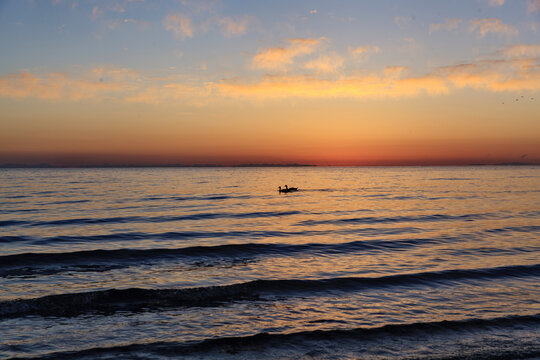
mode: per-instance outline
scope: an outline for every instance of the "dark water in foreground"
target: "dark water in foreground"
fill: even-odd
[[[176,169],[0,170],[0,357],[91,358],[137,358],[354,359],[409,359],[413,358],[478,359],[540,358],[540,167],[454,167],[450,168],[254,168]],[[296,193],[279,195],[275,189],[284,183],[302,188]]]

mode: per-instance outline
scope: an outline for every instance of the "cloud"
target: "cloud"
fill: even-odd
[[[236,35],[241,35],[245,33],[248,25],[250,21],[250,16],[245,15],[240,19],[235,21],[229,17],[220,18],[219,22],[222,28],[222,32],[226,37],[230,37]]]
[[[437,23],[431,24],[430,23],[429,34],[431,34],[436,31],[442,30],[446,30],[448,31],[457,29],[459,25],[462,21],[461,19],[451,18],[453,19],[446,19],[444,23]]]
[[[511,26],[506,24],[502,23],[500,19],[492,18],[488,18],[484,19],[475,19],[471,20],[470,25],[470,32],[477,32],[482,38],[489,33],[495,33],[500,35],[513,36],[518,35],[518,30]]]
[[[268,75],[259,81],[243,81],[239,79],[224,80],[213,85],[217,93],[227,97],[266,99],[277,99],[293,97],[304,98],[355,98],[368,99],[413,97],[421,94],[434,95],[446,94],[459,89],[468,88],[479,90],[495,92],[522,91],[540,91],[540,57],[530,58],[491,59],[435,68],[428,73],[411,76],[406,68],[400,66],[386,67],[382,73],[375,73],[363,76],[340,76],[336,79],[325,79],[315,76],[300,75],[296,76],[274,75]],[[536,53],[537,49],[533,47],[513,47],[507,49],[509,54],[531,54]]]
[[[524,45],[521,44],[517,45],[510,46],[500,51],[503,56],[510,58],[529,57],[533,57],[540,56],[540,45]]]
[[[391,78],[389,79],[397,78],[407,70],[407,68],[403,66],[388,66],[384,68],[384,74],[386,78]]]
[[[418,53],[418,50],[421,46],[418,41],[414,38],[410,37],[405,37],[401,46],[400,45],[400,50],[405,51],[412,55]]]
[[[323,54],[305,63],[305,69],[314,71],[308,75],[277,74],[248,79],[239,77],[214,81],[203,82],[199,79],[191,79],[172,75],[160,78],[146,76],[130,69],[107,66],[91,69],[76,77],[63,73],[35,74],[28,71],[0,76],[0,97],[16,99],[35,98],[50,101],[98,101],[114,98],[122,101],[155,104],[185,103],[197,106],[219,99],[282,99],[291,98],[314,99],[349,98],[360,99],[395,99],[425,95],[435,96],[447,94],[466,88],[494,92],[540,91],[540,44],[516,44],[501,49],[484,59],[466,63],[437,67],[422,73],[415,73],[404,66],[388,66],[377,72],[348,75],[342,72],[343,60],[339,54]],[[291,53],[286,58],[290,60],[302,53],[311,53],[321,40],[315,39],[289,39],[287,48]],[[284,60],[280,58],[271,63]]]
[[[211,89],[206,86],[194,86],[178,83],[168,83],[158,86],[152,86],[144,88],[124,98],[126,102],[139,103],[157,105],[165,103],[175,102],[185,100],[189,100],[192,105],[202,105],[204,101],[211,93]]]
[[[95,21],[101,17],[103,16],[103,12],[98,6],[94,6],[92,10],[91,18],[94,22]]]
[[[253,67],[259,69],[275,69],[273,70],[283,69],[288,65],[292,64],[295,57],[312,53],[320,43],[321,39],[303,38],[296,38],[292,39],[286,39],[287,46],[283,47],[273,47],[260,51],[253,57],[252,62]]]
[[[332,54],[330,55],[322,55],[318,58],[314,60],[310,61],[305,64],[305,68],[309,70],[313,70],[319,73],[337,73],[338,69],[343,65],[343,58],[337,54]]]
[[[506,0],[489,0],[489,5],[493,7],[498,7],[504,5],[505,1]]]
[[[220,0],[180,0],[183,6],[189,9],[193,13],[201,13],[203,12],[214,13],[220,5]]]
[[[444,77],[450,81],[452,85],[458,88],[463,88],[467,87],[497,92],[506,91],[531,90],[540,90],[540,59],[511,59],[507,60],[501,59],[489,60],[485,60],[473,63],[469,63],[452,66],[442,67],[437,70],[438,75]]]
[[[113,30],[117,28],[120,24],[120,20],[116,19],[111,19],[109,20],[105,20],[101,23],[109,30]]]
[[[150,27],[150,23],[146,21],[129,18],[125,18],[127,19],[123,19],[123,23],[127,24],[130,23],[135,25],[141,30],[146,30]]]
[[[236,81],[223,81],[214,87],[225,97],[234,97],[268,99],[276,99],[293,97],[304,98],[381,98],[390,97],[395,98],[416,95],[420,93],[440,94],[449,91],[442,79],[427,76],[423,77],[404,79],[392,79],[376,76],[355,77],[336,80],[321,79],[307,76],[275,76],[268,75],[259,83],[240,83]]]
[[[540,0],[528,0],[527,5],[527,11],[528,13],[532,13],[540,11]]]
[[[125,6],[125,4],[119,3],[114,3],[110,5],[109,9],[114,12],[123,13],[126,11]]]
[[[167,15],[163,22],[164,27],[168,31],[172,31],[175,36],[183,40],[186,38],[193,38],[193,29],[191,21],[188,17],[181,13],[171,14]]]
[[[408,27],[413,19],[412,17],[406,17],[398,16],[394,18],[394,22],[402,29]]]
[[[73,78],[66,74],[62,73],[52,73],[42,76],[37,76],[29,72],[25,72],[10,74],[6,76],[0,77],[0,97],[13,98],[35,98],[47,100],[74,101],[89,99],[97,99],[134,89],[132,85],[126,79],[133,79],[134,73],[125,69],[112,69],[108,70],[100,68],[92,70],[92,76],[87,79],[81,79]]]
[[[123,19],[113,18],[108,18],[105,14],[109,11],[117,13],[124,13],[128,4],[139,2],[143,2],[145,0],[124,0],[122,1],[113,1],[107,2],[107,6],[103,7],[97,6],[93,6],[90,18],[94,21],[99,22],[99,27],[97,33],[95,34],[97,38],[102,38],[107,31],[114,30],[119,27],[122,23],[126,24],[131,23],[136,24],[140,30],[146,30],[150,25],[150,23],[145,21],[128,18]],[[72,8],[76,7],[78,3],[74,2],[72,4]]]
[[[146,0],[123,0],[119,1],[108,1],[108,9],[113,12],[122,13],[126,12],[126,9],[129,4],[141,2],[141,3],[145,1]]]
[[[313,9],[308,12],[313,15],[316,14],[317,14],[318,10],[317,9]]]
[[[354,56],[358,58],[365,58],[368,54],[377,53],[381,50],[380,49],[379,47],[375,45],[368,45],[366,46],[359,46],[355,48],[349,47],[349,52]]]
[[[100,101],[114,98],[121,101],[151,104],[160,104],[181,101],[197,106],[202,104],[210,93],[207,85],[196,85],[174,82],[174,78],[159,78],[145,77],[139,73],[130,69],[110,67],[98,67],[90,70],[78,77],[63,73],[53,73],[38,75],[28,72],[13,73],[6,76],[0,76],[0,98],[23,99],[31,98],[49,101],[73,102],[78,101]]]
[[[91,74],[101,82],[105,81],[108,82],[112,80],[114,82],[119,82],[127,80],[132,80],[136,79],[140,77],[139,73],[133,70],[125,68],[105,67],[101,67],[92,69]]]

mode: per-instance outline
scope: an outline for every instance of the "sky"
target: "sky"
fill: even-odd
[[[50,164],[59,166],[120,165],[299,163],[322,165],[450,165],[515,162],[540,163],[540,0],[511,0],[249,1],[51,0],[0,0],[0,164]]]

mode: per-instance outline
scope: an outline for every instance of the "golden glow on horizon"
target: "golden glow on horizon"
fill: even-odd
[[[351,20],[342,22],[343,39],[331,28],[317,23],[302,33],[286,26],[268,39],[260,31],[268,25],[252,14],[218,14],[211,4],[186,4],[179,10],[170,10],[154,24],[126,16],[121,22],[106,22],[107,8],[94,4],[86,21],[99,23],[112,33],[122,26],[145,23],[136,31],[161,31],[176,47],[162,49],[140,66],[130,66],[129,61],[76,65],[38,66],[0,72],[0,163],[46,159],[65,159],[84,156],[100,162],[135,162],[143,159],[156,163],[233,163],[292,162],[326,164],[454,163],[518,161],[540,161],[540,44],[525,41],[539,28],[534,22],[522,23],[491,16],[476,18],[434,16],[422,26],[421,32],[411,31],[414,18],[392,16],[390,25],[400,30],[391,42],[379,33],[368,42],[351,29],[363,26]],[[93,49],[121,50],[100,33]],[[234,49],[231,53],[216,44],[215,35]],[[322,11],[310,12],[298,24],[322,15]],[[206,44],[212,44],[226,56],[215,57]],[[521,11],[537,15],[536,1]],[[439,37],[452,40],[444,50],[439,47]],[[174,65],[167,68],[162,60],[172,56]],[[213,14],[202,22],[196,19],[200,14]],[[184,47],[206,40],[188,51]],[[510,8],[506,2],[491,8]],[[253,36],[266,39],[254,41]]]

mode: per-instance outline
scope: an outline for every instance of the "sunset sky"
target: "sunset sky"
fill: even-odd
[[[416,165],[515,162],[540,162],[540,0],[269,1],[34,0],[0,0],[0,163],[49,164],[64,166],[111,164],[203,164],[298,163],[328,165]]]

